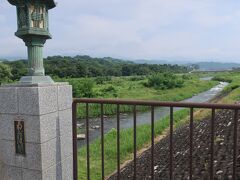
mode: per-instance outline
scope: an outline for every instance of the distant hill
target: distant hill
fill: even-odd
[[[180,65],[185,65],[190,64],[190,61],[182,61],[178,60],[180,61],[168,60],[150,60],[142,59],[140,60],[134,60],[133,62],[137,63],[138,64],[166,64],[177,65],[175,64]]]
[[[174,64],[190,66],[194,64],[194,66],[198,66],[200,71],[218,71],[227,70],[231,70],[235,68],[240,68],[240,63],[232,63],[210,62],[198,62],[194,63],[187,61],[177,61],[159,60],[136,60],[135,63],[144,64]]]
[[[134,62],[138,64],[172,64],[172,63],[166,60],[147,60],[141,59],[143,60],[135,60]]]
[[[239,68],[240,66],[240,64],[236,63],[228,63],[212,62],[201,62],[197,63],[193,63],[199,66],[199,70],[206,71],[225,70],[232,70],[234,68]]]

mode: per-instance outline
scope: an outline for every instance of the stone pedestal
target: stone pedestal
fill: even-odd
[[[46,83],[49,84],[54,83],[54,82],[50,76],[23,76],[20,80],[21,84],[35,84],[40,82],[46,84]]]
[[[70,85],[62,83],[57,83],[53,84],[13,85],[0,87],[0,180],[69,180],[73,179],[72,140],[72,111],[71,107],[72,103],[72,88]],[[15,138],[14,121],[18,120],[24,121],[25,133],[25,145],[26,155],[20,155],[16,154],[15,145]]]

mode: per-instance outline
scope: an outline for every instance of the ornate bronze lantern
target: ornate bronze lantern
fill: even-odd
[[[28,49],[28,75],[21,78],[20,83],[28,83],[32,84],[37,83],[53,83],[52,79],[48,76],[45,76],[45,73],[43,63],[43,47],[47,39],[51,39],[51,36],[49,32],[48,11],[56,6],[55,2],[52,0],[8,0],[10,4],[16,6],[17,10],[17,19],[18,29],[15,35],[23,40]]]

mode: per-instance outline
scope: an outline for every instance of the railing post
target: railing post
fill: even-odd
[[[238,135],[238,110],[235,110],[234,113],[234,129],[233,144],[233,180],[236,180],[237,178],[236,167],[237,169],[237,162],[238,148],[237,150],[238,146],[237,148],[238,142],[237,143]]]
[[[133,114],[134,112],[133,117],[133,121],[134,137],[133,141],[134,143],[134,172],[133,179],[136,180],[136,172],[137,170],[136,171],[137,166],[136,168],[137,160],[137,133],[136,135],[137,131],[136,133],[137,129],[136,116],[136,107],[134,104],[133,110]]]
[[[72,131],[73,135],[72,133],[73,139],[73,178],[74,180],[78,180],[78,166],[77,149],[77,103],[73,101],[72,106]]]
[[[117,179],[119,180],[120,178],[120,107],[118,103],[117,105],[117,172],[118,174]]]
[[[86,103],[86,133],[87,149],[87,180],[90,180],[90,154],[89,139],[89,103]]]
[[[190,132],[189,137],[190,135],[190,143],[189,141],[190,145],[189,160],[189,179],[192,180],[193,171],[193,167],[191,166],[193,166],[192,162],[193,152],[193,127],[194,129],[193,120],[193,114],[194,116],[193,108],[190,108],[190,123],[189,127],[190,131],[188,132]]]
[[[154,132],[154,106],[151,106],[151,179],[154,180],[154,137],[155,139]]]
[[[105,174],[104,169],[105,171],[104,164],[104,118],[103,116],[104,112],[103,103],[101,103],[101,154],[102,158],[101,156],[102,162],[102,180],[104,180],[105,176]]]
[[[215,128],[214,129],[215,123],[215,110],[213,107],[212,111],[211,124],[211,133],[210,131],[211,137],[211,146],[210,150],[211,152],[210,167],[210,179],[213,180],[214,178],[214,151],[215,153],[214,148],[214,142]]]
[[[169,171],[170,171],[169,174],[170,178],[168,179],[173,180],[173,120],[174,122],[173,117],[173,107],[170,107],[170,142],[169,147],[170,149],[169,153],[170,151],[170,156],[169,160],[170,158],[170,162]]]

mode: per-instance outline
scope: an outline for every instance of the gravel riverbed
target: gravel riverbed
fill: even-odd
[[[232,175],[233,133],[233,111],[227,110],[223,110],[216,113],[215,126],[215,141],[214,146],[215,150],[214,157],[214,179],[219,179],[228,180],[232,179]],[[210,117],[199,121],[194,122],[193,163],[193,180],[209,179],[210,175],[209,173],[210,151]],[[173,137],[174,149],[173,155],[174,167],[173,179],[179,180],[180,179],[189,179],[189,128],[187,124],[174,131]],[[154,159],[154,179],[161,180],[169,179],[169,136],[167,136],[163,139],[155,144]],[[151,179],[151,149],[148,149],[137,158],[137,180],[146,180]],[[133,162],[131,162],[121,169],[120,179],[127,180],[133,179]],[[237,179],[240,179],[240,122],[238,119],[238,146],[237,169]],[[109,178],[111,180],[117,179],[116,173]]]

